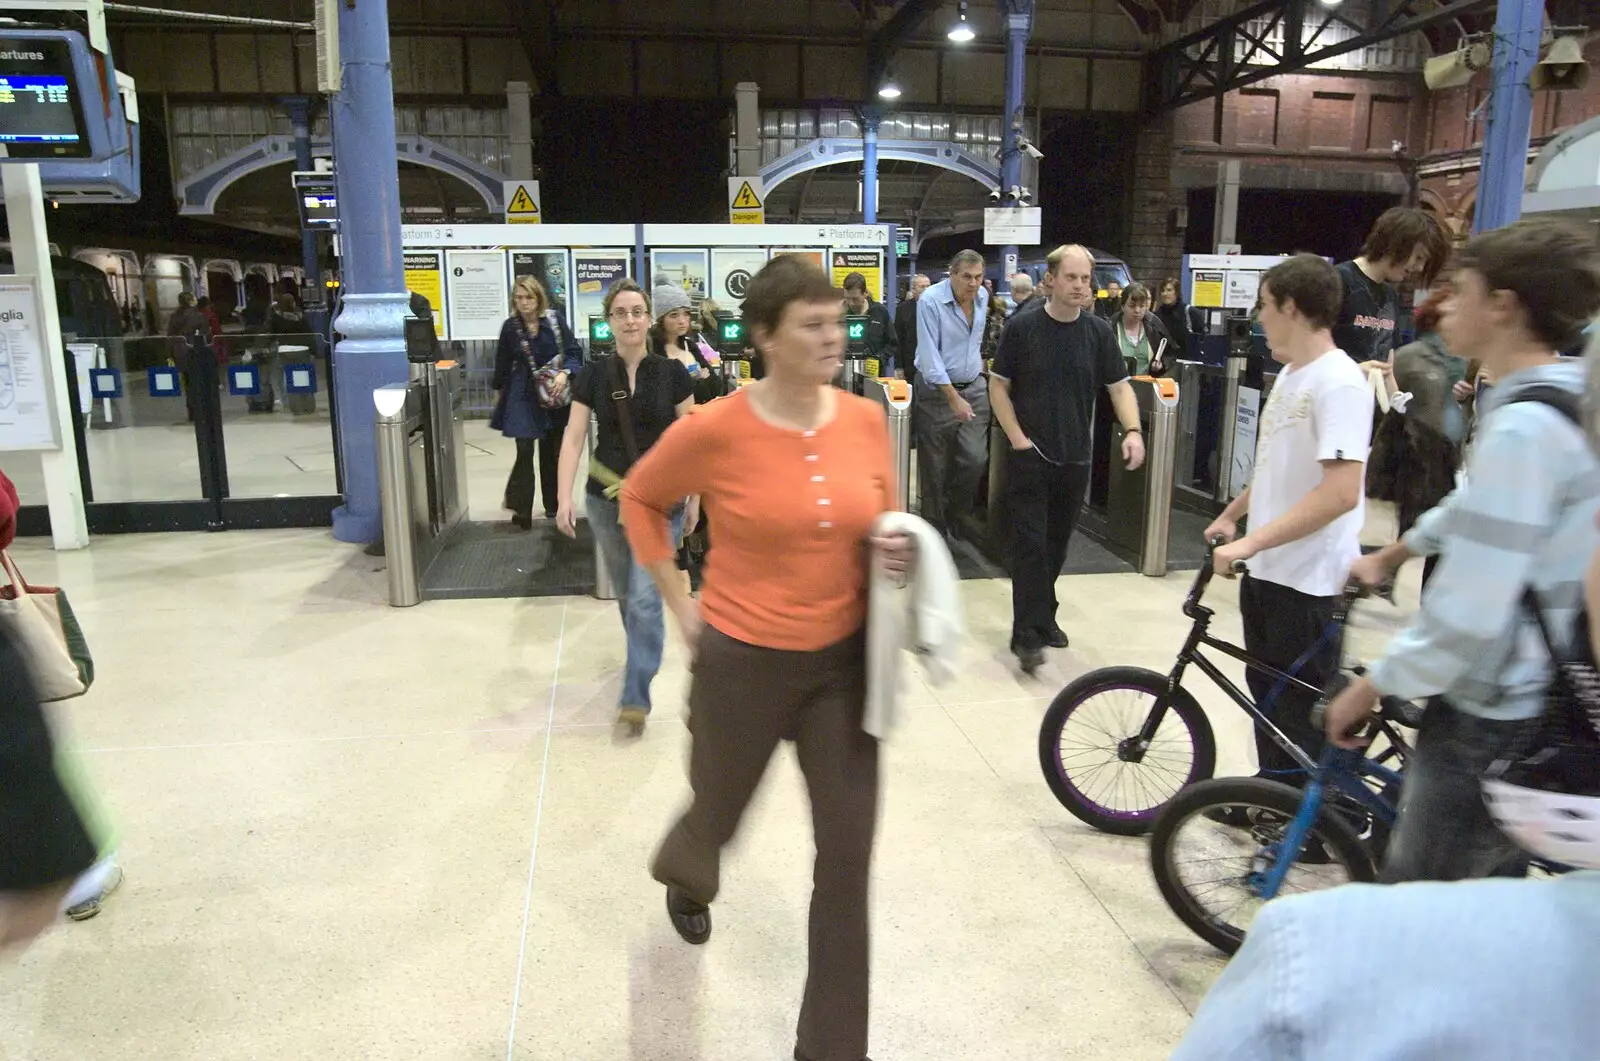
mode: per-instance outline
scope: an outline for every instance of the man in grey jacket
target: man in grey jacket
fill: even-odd
[[[1421,517],[1401,541],[1356,561],[1351,574],[1368,585],[1378,585],[1409,557],[1438,555],[1441,559],[1413,623],[1391,640],[1382,658],[1328,706],[1328,739],[1349,748],[1382,695],[1427,702],[1382,875],[1389,882],[1483,877],[1517,867],[1519,853],[1493,824],[1478,789],[1479,776],[1519,731],[1519,722],[1542,712],[1551,661],[1521,602],[1531,589],[1555,638],[1570,639],[1578,611],[1584,568],[1600,543],[1594,520],[1600,504],[1600,467],[1581,427],[1558,408],[1577,409],[1585,387],[1585,365],[1556,354],[1576,340],[1600,307],[1600,248],[1584,228],[1557,221],[1525,221],[1475,237],[1458,255],[1452,293],[1443,308],[1439,331],[1453,352],[1482,361],[1498,382],[1480,408],[1481,423],[1462,486]]]

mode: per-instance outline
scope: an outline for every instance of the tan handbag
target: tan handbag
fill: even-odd
[[[80,627],[63,591],[56,587],[27,585],[8,552],[0,550],[0,560],[6,583],[0,586],[0,622],[17,641],[30,666],[41,700],[48,702],[84,695],[92,683],[94,675],[93,662]]]

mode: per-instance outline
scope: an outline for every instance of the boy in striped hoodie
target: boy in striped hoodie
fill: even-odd
[[[1372,587],[1413,556],[1439,556],[1438,566],[1412,624],[1393,639],[1381,659],[1330,704],[1325,718],[1328,739],[1348,748],[1383,694],[1427,702],[1383,871],[1385,881],[1454,880],[1512,870],[1521,862],[1516,848],[1492,823],[1480,794],[1479,777],[1519,730],[1519,722],[1540,713],[1551,664],[1536,629],[1521,607],[1524,590],[1533,589],[1555,637],[1570,639],[1581,599],[1585,566],[1600,544],[1594,516],[1600,504],[1600,468],[1581,426],[1557,405],[1576,413],[1585,389],[1585,363],[1560,357],[1600,309],[1600,249],[1586,230],[1561,221],[1525,221],[1475,237],[1456,257],[1452,294],[1443,305],[1439,330],[1452,352],[1482,361],[1498,381],[1479,411],[1480,425],[1463,484],[1419,520],[1401,541],[1358,560],[1351,575]]]

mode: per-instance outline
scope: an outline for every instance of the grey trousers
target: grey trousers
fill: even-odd
[[[981,376],[959,391],[975,412],[972,421],[959,421],[939,388],[927,384],[919,375],[915,385],[915,430],[917,449],[921,516],[934,526],[945,530],[959,528],[961,519],[974,509],[977,486],[988,463],[988,432],[990,413],[987,379]]]
[[[1480,785],[1481,775],[1521,732],[1521,723],[1486,719],[1460,711],[1436,696],[1426,707],[1403,783],[1398,819],[1390,839],[1380,879],[1386,884],[1421,880],[1448,881],[1495,876],[1524,876],[1527,860],[1518,847],[1496,827],[1486,808]]]

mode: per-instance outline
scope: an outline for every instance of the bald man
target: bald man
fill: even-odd
[[[994,416],[1010,442],[1006,486],[1011,525],[1011,566],[1014,614],[1011,647],[1025,672],[1031,675],[1044,661],[1043,649],[1068,647],[1068,636],[1058,624],[1055,588],[1090,480],[1094,411],[1097,394],[1103,387],[1125,432],[1121,455],[1131,470],[1141,466],[1145,455],[1135,395],[1110,325],[1086,309],[1094,266],[1086,249],[1070,244],[1050,253],[1051,293],[1040,308],[1017,313],[1007,324],[990,375],[990,401]]]

